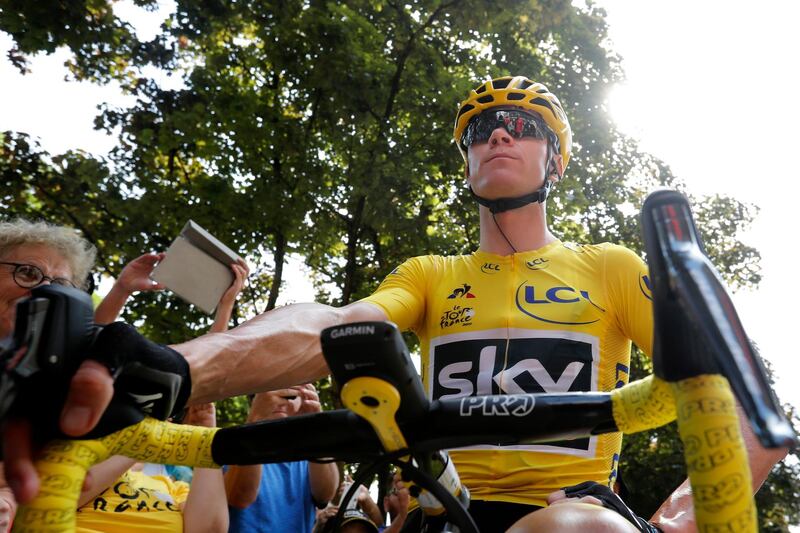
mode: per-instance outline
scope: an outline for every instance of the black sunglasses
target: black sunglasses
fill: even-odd
[[[494,131],[499,128],[503,128],[513,137],[517,139],[525,137],[531,137],[536,139],[549,140],[554,136],[550,129],[541,117],[520,109],[505,109],[491,108],[480,113],[472,118],[465,129],[461,141],[462,147],[467,148],[473,144],[488,141]]]

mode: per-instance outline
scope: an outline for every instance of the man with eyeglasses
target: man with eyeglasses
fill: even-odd
[[[613,244],[577,245],[561,242],[548,228],[545,205],[552,187],[562,179],[571,155],[572,131],[559,99],[543,85],[521,76],[491,79],[477,87],[459,107],[453,136],[465,163],[466,181],[480,209],[480,246],[474,253],[460,256],[422,256],[408,260],[390,273],[372,296],[338,309],[318,304],[296,304],[264,313],[220,337],[204,337],[173,347],[188,360],[191,380],[184,380],[190,404],[312,381],[328,373],[319,342],[320,329],[340,323],[389,319],[420,338],[423,381],[431,398],[452,398],[487,394],[533,392],[607,391],[628,382],[631,340],[648,353],[652,343],[652,318],[646,266],[635,253]],[[484,446],[452,452],[453,460],[472,495],[470,510],[482,531],[594,531],[652,531],[654,527],[633,514],[608,488],[613,483],[622,439],[614,434],[581,439],[508,448]],[[688,481],[675,492],[654,517],[663,531],[692,531],[694,524]],[[763,450],[745,424],[742,429],[750,452],[754,486],[758,488],[785,450]],[[83,421],[64,430],[80,436],[95,424],[106,404],[97,400]],[[17,451],[16,473],[25,479],[25,499],[35,491],[33,476],[21,476],[30,463],[24,453]]]

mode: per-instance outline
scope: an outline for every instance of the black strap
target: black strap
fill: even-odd
[[[552,187],[552,182],[547,178],[543,187],[531,193],[516,197],[504,198],[500,198],[492,200],[478,196],[470,186],[469,190],[479,204],[489,208],[492,214],[500,213],[506,211],[519,208],[534,202],[543,203],[546,199]]]

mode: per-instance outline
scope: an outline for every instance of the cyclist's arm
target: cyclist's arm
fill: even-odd
[[[279,389],[298,384],[312,382],[328,374],[329,370],[322,356],[319,331],[327,327],[348,322],[386,319],[385,313],[376,306],[360,301],[341,308],[337,308],[315,303],[303,303],[282,307],[258,316],[227,332],[209,334],[172,347],[186,357],[190,366],[192,389],[189,403],[209,402],[236,395]]]
[[[655,523],[666,533],[689,531],[696,529],[692,498],[692,493],[689,481],[687,478],[663,503],[650,520]],[[742,409],[737,403],[737,413],[739,417],[741,434],[748,454],[753,491],[757,492],[770,473],[774,465],[785,457],[788,452],[786,448],[769,449],[762,446],[753,432]]]

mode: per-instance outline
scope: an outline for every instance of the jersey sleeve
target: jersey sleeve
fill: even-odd
[[[605,277],[608,293],[613,305],[618,325],[622,333],[633,342],[648,355],[652,354],[653,329],[652,293],[651,293],[648,267],[642,259],[632,251],[621,246],[612,245],[605,255]]]
[[[425,297],[426,277],[423,257],[416,257],[408,260],[392,271],[383,281],[375,292],[361,301],[370,303],[379,307],[386,313],[387,317],[399,327],[401,331],[408,330],[417,331],[423,322],[425,311]]]

